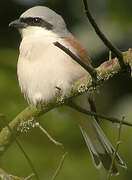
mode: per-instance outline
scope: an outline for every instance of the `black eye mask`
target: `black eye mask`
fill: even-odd
[[[37,17],[31,18],[33,17],[28,17],[26,18],[20,18],[20,22],[25,23],[30,26],[37,26],[44,27],[49,30],[53,29],[53,25],[49,23],[41,18]]]

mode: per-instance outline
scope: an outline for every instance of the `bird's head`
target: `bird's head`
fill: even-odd
[[[52,10],[46,7],[42,6],[37,6],[33,7],[24,12],[20,17],[20,18],[14,21],[9,24],[9,27],[13,27],[18,28],[22,35],[23,37],[25,34],[28,35],[36,33],[44,33],[45,35],[49,34],[53,34],[54,33],[57,35],[64,37],[69,33],[66,27],[66,25],[62,17],[58,14]]]

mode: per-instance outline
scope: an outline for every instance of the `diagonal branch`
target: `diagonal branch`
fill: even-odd
[[[101,31],[98,26],[91,14],[88,8],[88,5],[87,0],[83,0],[83,2],[85,13],[88,19],[95,31],[99,37],[103,42],[106,46],[107,48],[108,46],[109,50],[111,50],[115,55],[117,57],[122,70],[126,69],[126,66],[123,59],[123,53],[115,46],[111,43]]]
[[[7,127],[14,139],[17,145],[25,157],[28,162],[28,163],[30,166],[32,170],[34,175],[35,175],[37,180],[41,180],[40,179],[36,170],[34,167],[34,166],[31,160],[21,145],[18,140],[13,133],[11,128],[7,122],[6,117],[2,116],[4,117],[3,121],[4,121]]]
[[[13,180],[4,170],[0,168],[0,179],[11,180]]]
[[[132,126],[132,123],[130,123],[126,121],[122,120],[112,117],[107,116],[94,112],[88,111],[90,110],[85,110],[85,109],[77,105],[72,102],[69,102],[69,106],[72,108],[73,108],[78,111],[82,113],[86,114],[90,116],[93,116],[104,119],[105,120],[107,120],[113,123],[120,123],[118,124],[122,123],[123,125]]]
[[[54,175],[53,175],[51,180],[55,180],[62,168],[65,158],[66,157],[68,153],[66,152],[62,157],[59,164],[58,168],[56,170]]]
[[[37,127],[46,135],[51,142],[58,146],[64,147],[63,146],[63,144],[55,140],[43,127],[38,123]]]
[[[117,154],[120,143],[121,130],[124,119],[124,116],[120,122],[118,133],[116,144],[115,151],[113,152],[112,161],[110,168],[108,172],[107,180],[110,180],[110,178],[112,174],[112,168],[116,157],[116,153]]]
[[[67,54],[74,60],[84,68],[91,76],[93,80],[93,82],[97,83],[96,82],[96,77],[97,73],[95,69],[91,66],[86,64],[79,58],[75,55],[67,48],[58,42],[54,42],[54,45],[61,49],[63,51]]]

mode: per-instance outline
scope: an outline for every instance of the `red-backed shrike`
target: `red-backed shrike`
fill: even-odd
[[[66,47],[71,51],[83,61],[88,64],[89,60],[86,51],[78,41],[74,39],[73,35],[68,31],[65,23],[62,17],[49,8],[40,6],[36,6],[28,10],[21,15],[19,19],[14,21],[10,23],[10,27],[11,26],[18,28],[22,36],[22,41],[20,45],[20,51],[17,68],[18,78],[21,89],[30,104],[38,105],[38,103],[49,102],[55,97],[59,87],[64,95],[69,94],[71,90],[72,84],[80,78],[87,75],[86,71],[68,55],[53,44],[53,43],[57,41]],[[80,128],[95,164],[97,168],[101,167],[101,163],[107,171],[109,170],[112,160],[112,154],[114,150],[112,146],[106,137],[103,132],[94,118],[88,119],[86,115],[82,116],[78,116],[77,122]],[[89,108],[86,96],[82,95],[81,97],[81,105],[84,108]],[[116,160],[120,166],[125,167],[126,166],[121,159],[117,153],[116,156]],[[117,174],[118,172],[114,164],[112,170],[113,174]],[[78,98],[74,98],[73,101],[79,104],[80,102]]]

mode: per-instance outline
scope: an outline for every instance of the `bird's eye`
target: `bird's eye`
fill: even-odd
[[[41,19],[36,17],[37,18],[33,18],[33,22],[36,23],[40,23],[41,21]]]

